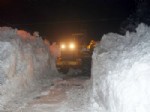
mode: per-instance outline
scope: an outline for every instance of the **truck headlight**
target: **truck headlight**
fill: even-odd
[[[74,43],[70,43],[69,46],[70,49],[75,49],[75,44]]]
[[[65,43],[64,45],[63,43],[61,46],[61,49],[65,49],[66,47]]]

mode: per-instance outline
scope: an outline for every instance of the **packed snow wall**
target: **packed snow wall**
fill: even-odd
[[[43,41],[41,37],[36,32],[32,35],[24,31],[10,28],[8,27],[1,27],[0,30],[0,96],[0,101],[2,102],[3,95],[10,94],[11,94],[11,96],[15,95],[16,92],[20,93],[23,89],[25,93],[25,90],[33,86],[37,83],[39,82],[37,81],[49,72],[47,71],[52,71],[52,68],[50,67],[52,59],[51,56],[49,48],[49,42],[47,41]]]
[[[141,24],[137,27],[136,32],[126,32],[126,36],[122,36],[118,34],[112,33],[107,34],[103,36],[100,44],[96,46],[93,56],[92,76],[93,80],[93,91],[94,101],[93,106],[98,109],[97,110],[97,111],[106,112],[150,112],[150,57],[150,27],[147,26],[143,24]]]

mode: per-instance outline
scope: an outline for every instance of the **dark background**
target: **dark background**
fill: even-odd
[[[3,26],[11,26],[11,27],[25,30],[31,33],[34,31],[39,31],[40,35],[44,38],[48,38],[50,41],[54,41],[64,36],[67,36],[73,33],[80,32],[85,32],[87,35],[88,39],[91,38],[98,40],[102,37],[103,34],[110,32],[119,32],[120,26],[120,25],[129,15],[135,11],[137,3],[135,0],[1,0],[0,3],[0,25]]]

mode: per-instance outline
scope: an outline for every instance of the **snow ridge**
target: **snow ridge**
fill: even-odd
[[[137,27],[136,32],[129,32],[127,31],[125,36],[119,35],[120,34],[111,33],[107,34],[102,37],[101,43],[97,45],[93,54],[93,64],[92,68],[93,86],[93,105],[95,105],[97,109],[97,112],[99,111],[106,112],[149,112],[150,110],[150,91],[149,87],[150,83],[150,76],[149,72],[150,68],[150,29],[147,25],[141,24]]]
[[[32,35],[27,32],[21,30],[13,29],[9,27],[0,27],[0,102],[1,100],[0,105],[4,104],[9,98],[10,97],[12,97],[16,95],[16,93],[21,93],[21,92],[25,93],[27,89],[29,89],[36,85],[38,83],[38,79],[39,79],[45,76],[48,72],[52,70],[50,67],[51,61],[49,46],[49,45],[48,41],[43,41],[42,39],[36,31],[33,35]]]

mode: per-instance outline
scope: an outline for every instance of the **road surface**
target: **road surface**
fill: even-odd
[[[91,92],[89,90],[90,78],[85,76],[78,75],[74,76],[70,75],[63,76],[55,78],[51,81],[51,79],[46,78],[40,82],[41,84],[41,86],[36,89],[36,88],[28,93],[15,97],[14,99],[4,106],[4,108],[3,112],[91,112],[90,107],[90,94]]]

